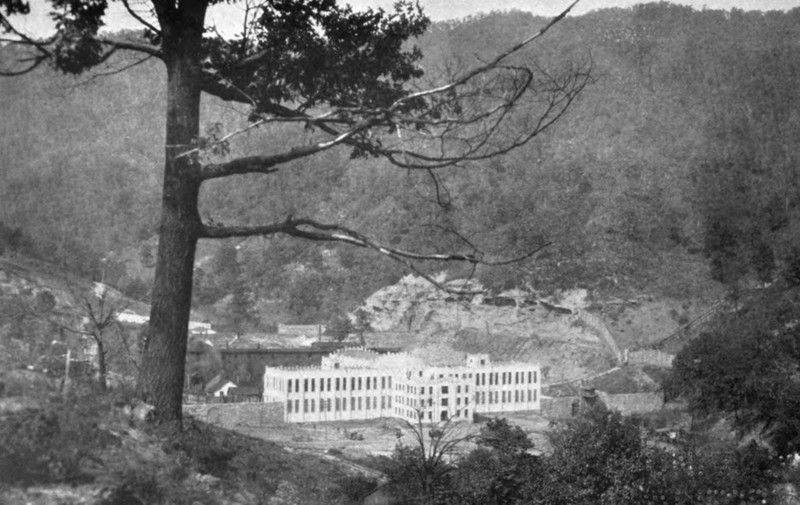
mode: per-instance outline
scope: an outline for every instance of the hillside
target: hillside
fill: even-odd
[[[0,398],[0,503],[42,505],[76,504],[91,505],[148,505],[152,504],[189,505],[198,503],[218,505],[245,505],[298,503],[317,504],[351,504],[353,471],[328,459],[310,454],[296,454],[274,443],[238,434],[188,419],[182,431],[152,428],[131,415],[130,392],[119,390],[109,393],[77,388],[67,394],[59,394],[55,389],[40,385],[36,391],[28,391],[25,397]]]
[[[14,254],[14,256],[0,256],[0,365],[0,383],[6,378],[6,374],[16,369],[27,368],[57,376],[64,375],[65,351],[70,350],[72,359],[80,364],[96,362],[95,343],[88,334],[81,334],[90,329],[87,303],[91,304],[95,316],[114,313],[116,321],[104,331],[104,341],[109,367],[116,377],[124,376],[131,380],[135,376],[140,334],[149,314],[149,306],[145,303],[131,299],[111,287],[63,271],[60,266]],[[195,311],[192,315],[194,321],[204,321],[205,315]]]
[[[330,151],[294,164],[268,177],[244,176],[205,185],[199,212],[216,223],[256,224],[302,215],[343,224],[393,246],[426,252],[473,252],[463,238],[497,261],[515,257],[548,242],[552,244],[530,259],[502,267],[477,269],[473,276],[494,293],[528,285],[543,293],[585,288],[595,300],[631,300],[649,296],[670,302],[681,319],[683,299],[716,300],[722,286],[748,285],[773,279],[797,246],[800,187],[795,173],[800,145],[794,134],[800,97],[797,85],[798,13],[701,10],[660,3],[628,9],[605,9],[570,18],[517,60],[555,74],[589,62],[595,79],[562,119],[527,146],[486,162],[440,172],[439,181],[448,192],[448,205],[438,206],[427,175],[401,172],[378,159],[352,159],[347,149]],[[116,286],[130,296],[146,301],[155,248],[163,122],[163,68],[151,61],[98,79],[59,76],[44,68],[20,78],[1,79],[0,130],[0,246],[49,260],[72,272]],[[399,281],[409,271],[370,252],[279,237],[201,243],[196,259],[195,304],[222,325],[264,331],[277,322],[323,323],[354,309],[372,292]],[[435,25],[420,41],[426,78],[436,81],[445,69],[459,68],[499,50],[544,20],[522,13],[494,13]],[[239,136],[230,145],[232,155],[268,152],[276,146],[306,142],[279,125]],[[243,127],[242,110],[208,99],[203,104],[203,124],[226,131]],[[430,273],[445,269],[452,279],[471,274],[458,266],[420,265]],[[629,316],[610,306],[603,314],[621,320],[617,333],[624,337]],[[233,298],[244,304],[245,322],[229,320]],[[109,64],[113,69],[125,64],[122,56]]]

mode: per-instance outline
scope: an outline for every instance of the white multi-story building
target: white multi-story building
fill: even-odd
[[[524,363],[492,363],[486,354],[467,355],[465,366],[427,366],[419,359],[404,353],[380,354],[359,348],[342,350],[323,358],[321,366],[297,368],[267,367],[264,376],[264,402],[282,402],[285,422],[316,422],[369,419],[383,417],[397,417],[411,421],[437,422],[445,419],[471,420],[474,414],[535,410],[540,408],[539,365]]]

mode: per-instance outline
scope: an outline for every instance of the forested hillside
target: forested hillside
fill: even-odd
[[[377,159],[352,159],[348,150],[329,151],[293,164],[270,177],[242,176],[204,186],[201,214],[217,223],[252,223],[295,215],[340,222],[405,250],[472,252],[466,240],[497,259],[512,258],[552,241],[539,255],[508,267],[478,268],[478,280],[492,289],[528,285],[541,290],[584,286],[604,295],[643,292],[670,297],[701,295],[718,281],[730,287],[772,279],[800,246],[800,188],[798,124],[800,120],[800,8],[787,13],[699,11],[660,2],[629,9],[608,9],[566,19],[537,45],[518,55],[555,75],[577,65],[592,65],[593,80],[563,118],[535,141],[473,171],[467,164],[442,173],[438,195],[426,173],[404,173]],[[0,246],[57,262],[73,272],[104,279],[136,297],[146,298],[153,260],[163,147],[164,71],[151,60],[119,73],[132,62],[120,55],[101,75],[70,78],[43,69],[21,77],[0,79]],[[365,251],[282,238],[203,243],[197,258],[196,304],[223,306],[230,325],[264,325],[264,314],[299,322],[325,321],[353,307],[375,289],[395,281],[404,273],[402,266]],[[475,60],[495,54],[545,21],[517,11],[435,24],[421,42],[427,80],[468,67]],[[247,123],[242,108],[210,99],[203,104],[207,138],[217,138]],[[267,152],[271,146],[294,143],[278,125],[234,137],[228,146],[233,154]]]

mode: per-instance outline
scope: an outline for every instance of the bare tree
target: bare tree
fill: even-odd
[[[433,503],[437,494],[446,483],[446,476],[456,468],[452,461],[459,455],[459,447],[475,438],[475,434],[466,423],[457,421],[459,411],[451,412],[446,420],[426,424],[423,409],[414,409],[416,422],[404,421],[405,428],[412,435],[413,445],[405,446],[399,440],[395,453],[395,463],[401,467],[394,470],[395,477],[407,485],[409,479],[418,485],[418,489],[408,490],[424,503]]]
[[[84,324],[78,328],[64,327],[66,330],[91,337],[96,347],[97,382],[102,389],[107,389],[108,359],[109,346],[112,332],[116,335],[118,341],[122,346],[127,360],[138,370],[138,365],[124,329],[118,319],[119,314],[126,308],[123,304],[112,299],[109,289],[105,285],[98,284],[92,293],[73,294],[85,319]]]
[[[51,0],[57,31],[46,39],[35,38],[15,28],[12,15],[24,15],[29,10],[26,0],[0,0],[0,25],[7,35],[0,40],[25,53],[0,72],[7,77],[27,73],[48,61],[66,73],[77,74],[109,61],[117,51],[139,54],[138,63],[154,58],[164,62],[167,78],[165,160],[158,249],[150,321],[137,389],[141,398],[153,403],[161,421],[180,421],[185,357],[196,245],[202,239],[281,234],[320,242],[340,242],[376,251],[437,282],[416,268],[421,261],[462,262],[469,264],[503,264],[518,258],[490,258],[464,239],[463,250],[445,254],[426,254],[387,246],[342,223],[322,221],[311,216],[287,216],[263,225],[220,225],[201,219],[197,208],[202,184],[240,174],[275,174],[297,160],[336,148],[348,148],[354,156],[382,157],[401,169],[426,173],[438,196],[443,191],[440,170],[492,158],[522,145],[556,123],[590,80],[588,64],[554,76],[515,57],[565,17],[577,1],[534,33],[493,58],[432,87],[420,88],[420,49],[405,44],[408,39],[422,35],[430,23],[418,6],[400,1],[393,12],[376,11],[356,12],[331,0],[293,0],[244,3],[242,32],[226,38],[206,22],[207,9],[218,2],[211,0],[120,0],[130,16],[145,28],[143,41],[100,33],[107,6],[106,0]],[[207,154],[227,154],[229,142],[243,132],[278,124],[296,128],[302,141],[293,146],[282,146],[270,153],[216,161]],[[250,122],[244,128],[203,138],[200,134],[200,98],[203,93],[248,107]]]
[[[138,362],[126,332],[118,318],[119,314],[127,307],[120,299],[115,299],[108,288],[100,283],[90,290],[83,290],[73,285],[69,290],[77,310],[66,311],[58,308],[55,296],[50,291],[44,290],[40,291],[31,299],[20,297],[15,300],[13,306],[3,311],[3,317],[20,320],[38,320],[45,323],[53,330],[90,338],[96,347],[96,375],[97,383],[102,389],[106,389],[109,366],[109,353],[117,355],[134,369],[138,369]]]

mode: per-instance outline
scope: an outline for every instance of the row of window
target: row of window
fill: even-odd
[[[348,398],[320,399],[318,403],[313,399],[304,399],[301,404],[299,399],[287,400],[286,406],[288,414],[297,413],[311,413],[315,412],[318,404],[320,412],[343,411],[347,411],[349,402],[349,410],[374,410],[392,408],[392,397],[385,396],[375,397],[350,397],[348,403]],[[380,407],[378,407],[378,401],[380,397]]]
[[[488,391],[488,403],[487,400],[487,392],[484,391],[476,393],[476,404],[513,403],[521,403],[525,402],[526,390],[515,390],[513,393],[513,402],[512,399],[512,391]],[[529,390],[527,392],[527,402],[533,402],[537,401],[537,390]]]
[[[433,398],[422,398],[420,399],[407,397],[400,395],[395,396],[395,402],[413,407],[433,406]],[[440,400],[441,406],[449,406],[449,397],[445,397]],[[456,405],[458,406],[462,405],[462,397],[456,397]],[[463,397],[463,405],[469,405],[469,397]]]
[[[388,376],[374,377],[351,377],[349,383],[346,377],[326,378],[308,378],[302,379],[288,379],[287,384],[287,393],[300,392],[309,392],[314,392],[318,387],[320,391],[375,390],[379,389],[378,383],[380,378],[380,389],[392,388],[392,377]],[[531,384],[536,383],[538,379],[536,370],[526,372],[502,372],[476,373],[476,386],[486,386],[488,374],[488,385],[525,384]],[[395,389],[418,395],[417,387],[400,383]],[[448,394],[448,386],[441,386],[442,394]],[[426,394],[426,386],[420,388],[419,394]],[[429,391],[432,395],[434,386],[429,386]],[[471,378],[472,373],[463,375]],[[456,386],[459,393],[462,386]]]
[[[488,374],[488,385],[524,384],[525,384],[526,372],[491,372],[489,373],[476,373],[476,385],[478,386],[487,385],[486,379]],[[527,383],[529,384],[536,383],[538,378],[536,371],[527,371]]]
[[[348,390],[348,381],[346,377],[337,377],[335,378],[308,378],[302,379],[302,392],[314,392],[318,385],[320,391],[344,391]],[[365,386],[364,390],[378,390],[378,377],[350,377],[350,390],[361,390]],[[287,382],[287,393],[301,392],[301,379],[289,379]],[[380,379],[380,389],[392,388],[392,376],[382,376]]]
[[[437,373],[434,371],[428,375],[430,379],[442,379],[446,377],[449,378],[453,378],[457,379],[460,378],[465,379],[467,378],[472,379],[472,373],[455,373],[451,372],[446,374],[444,373]],[[425,370],[418,370],[418,377],[423,377]]]

